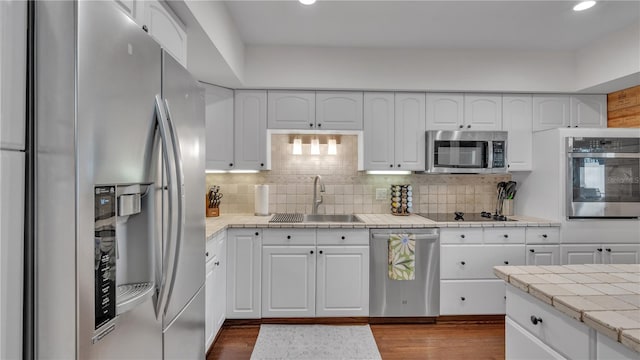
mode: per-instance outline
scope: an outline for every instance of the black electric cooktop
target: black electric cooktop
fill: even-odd
[[[433,213],[435,214],[419,213],[418,215],[431,220],[439,222],[451,222],[455,221],[466,222],[482,222],[505,221],[518,221],[513,219],[510,219],[503,215],[499,216],[496,216],[491,213],[487,212],[477,213],[470,213],[457,212],[453,213]]]

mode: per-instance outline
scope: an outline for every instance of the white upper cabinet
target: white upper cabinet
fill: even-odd
[[[607,126],[607,95],[573,95],[571,98],[571,120],[570,122],[572,127],[586,127],[603,128]]]
[[[533,131],[537,131],[562,127],[568,127],[570,123],[570,95],[533,95]]]
[[[26,80],[26,71],[27,1],[0,1],[0,149],[24,150],[25,146]]]
[[[395,93],[395,132],[394,136],[395,144],[394,150],[395,156],[395,170],[425,170],[425,93]]]
[[[508,167],[510,171],[532,171],[532,95],[503,95],[502,100],[503,107],[502,108],[502,129],[508,132]]]
[[[460,129],[464,121],[464,94],[442,93],[427,93],[426,98],[426,128],[429,130],[455,130]]]
[[[320,91],[316,93],[316,123],[315,128],[322,130],[362,130],[363,126],[363,92],[338,92]]]
[[[464,94],[464,124],[462,124],[465,129],[476,130],[482,130],[493,131],[502,129],[502,94]]]
[[[167,51],[186,68],[187,62],[187,37],[185,27],[173,12],[164,2],[150,0],[144,2],[144,21],[148,28],[149,34],[157,40],[163,48]]]
[[[206,164],[205,168],[208,170],[225,170],[233,168],[234,158],[234,94],[233,90],[206,84],[201,84],[205,89],[205,99],[206,139]]]
[[[373,92],[364,94],[364,168],[367,170],[388,170],[393,169],[396,163],[394,155],[395,137],[395,100],[394,93]]]
[[[260,90],[236,90],[235,95],[235,111],[234,116],[235,120],[234,135],[235,141],[234,145],[235,161],[232,166],[234,169],[247,170],[267,170],[267,134],[266,130],[267,118],[266,114],[267,98],[266,91]]]
[[[315,92],[311,91],[268,91],[268,129],[314,129],[316,121],[315,96]]]
[[[114,0],[120,7],[123,11],[129,15],[134,21],[137,20],[138,6],[139,1],[135,0]]]

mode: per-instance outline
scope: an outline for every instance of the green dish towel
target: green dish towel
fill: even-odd
[[[393,280],[415,280],[415,234],[390,234],[388,242],[388,270],[389,278]]]

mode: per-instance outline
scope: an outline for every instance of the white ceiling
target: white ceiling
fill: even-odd
[[[256,1],[234,0],[225,2],[245,44],[259,45],[419,48],[454,49],[502,49],[525,50],[575,50],[614,31],[621,29],[640,19],[640,1],[600,1],[591,9],[581,12],[575,12],[571,9],[578,1],[386,1],[357,1],[319,0],[312,6],[301,5],[297,0],[279,1]]]

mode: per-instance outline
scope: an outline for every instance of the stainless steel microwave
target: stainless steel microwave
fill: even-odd
[[[507,173],[507,141],[508,133],[504,131],[426,131],[426,173]]]

